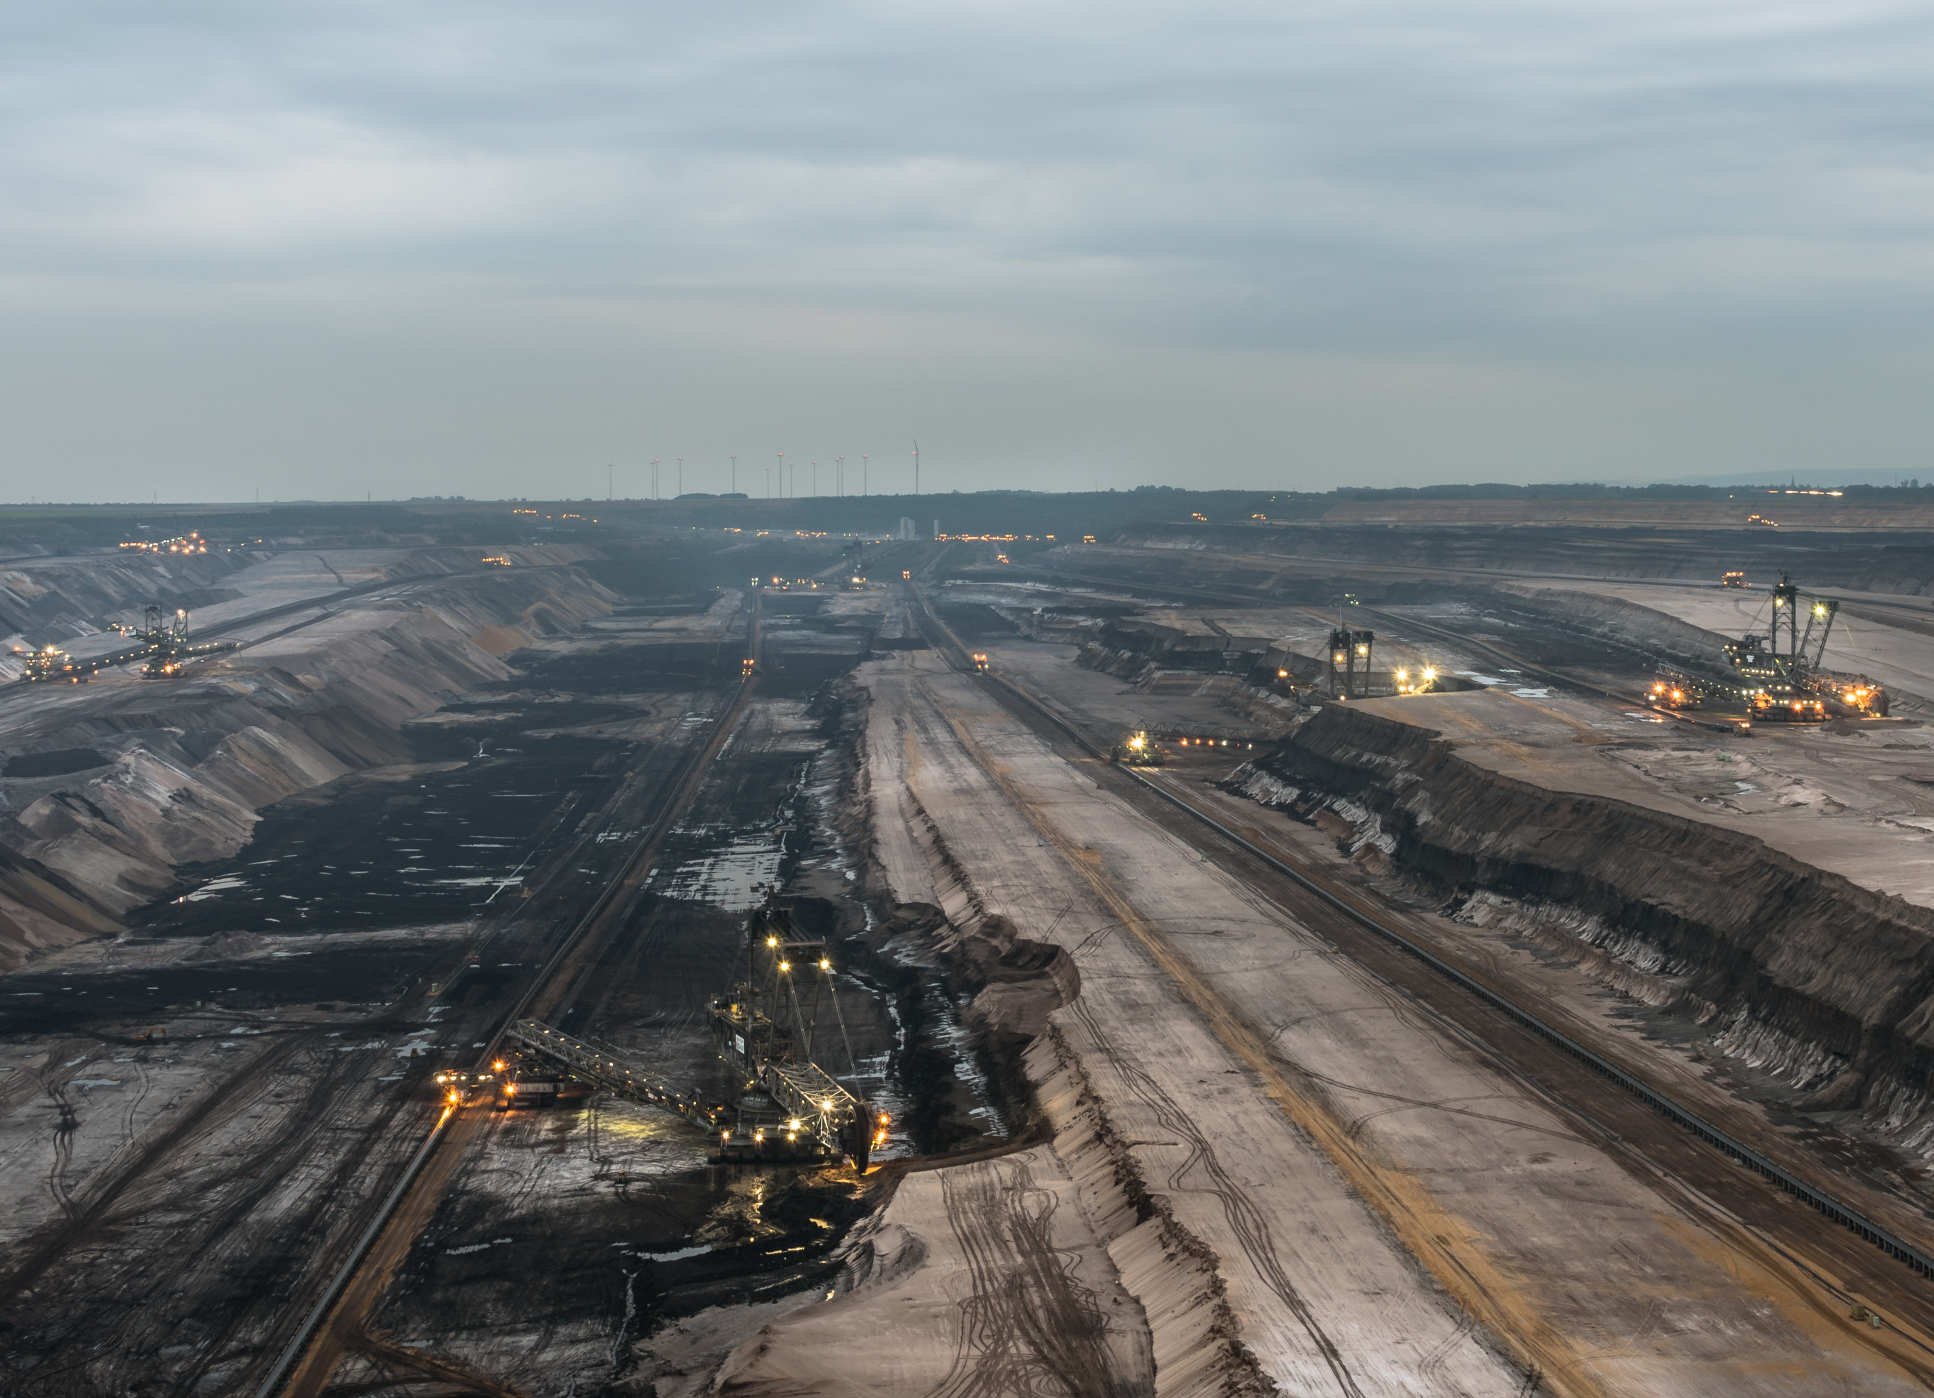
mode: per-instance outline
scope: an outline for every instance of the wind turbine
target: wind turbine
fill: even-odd
[[[914,439],[912,452],[914,464],[914,493],[916,497],[920,494],[920,454],[917,439]]]
[[[652,474],[652,494],[654,499],[660,498],[659,481],[659,474],[660,458],[654,457],[651,462]]]
[[[862,453],[862,496],[868,495],[869,477],[869,469],[870,455]]]

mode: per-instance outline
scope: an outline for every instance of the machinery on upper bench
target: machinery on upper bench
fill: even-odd
[[[54,644],[19,653],[24,655],[23,681],[83,683],[102,670],[138,660],[143,662],[141,674],[143,678],[169,678],[177,675],[188,660],[236,649],[236,642],[227,641],[192,644],[189,640],[187,611],[178,608],[169,617],[158,604],[148,606],[141,627],[121,625],[114,628],[124,638],[131,638],[137,643],[109,653],[78,660]]]
[[[1648,702],[1659,708],[1680,709],[1714,706],[1741,708],[1756,722],[1819,722],[1831,717],[1886,717],[1890,703],[1884,686],[1866,676],[1839,673],[1823,667],[1824,652],[1840,608],[1837,598],[1805,598],[1785,572],[1770,594],[1770,631],[1747,634],[1725,644],[1722,651],[1731,676],[1726,681],[1678,670],[1661,670],[1646,694]]]
[[[677,1114],[714,1137],[712,1160],[718,1163],[820,1162],[845,1157],[863,1172],[874,1148],[885,1141],[890,1123],[813,1059],[823,1011],[829,1011],[852,1064],[852,1055],[833,980],[833,963],[824,942],[799,935],[786,911],[770,895],[748,922],[744,980],[710,1002],[709,1017],[721,1056],[733,1073],[733,1097],[719,1102],[679,1088],[649,1071],[621,1049],[575,1038],[535,1020],[518,1021],[506,1033],[520,1059],[542,1059],[542,1067],[530,1075],[509,1064],[497,1064],[473,1086],[493,1086],[499,1107],[514,1107],[538,1097],[525,1084],[544,1084],[541,1101],[555,1097],[560,1077]],[[460,1104],[469,1080],[441,1074],[458,1093],[448,1100]]]
[[[1138,730],[1113,745],[1110,750],[1109,761],[1118,765],[1145,766],[1151,767],[1164,765],[1164,757],[1159,747],[1151,741],[1146,731]]]

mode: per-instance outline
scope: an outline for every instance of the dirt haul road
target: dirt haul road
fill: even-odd
[[[1053,1032],[1084,1075],[1128,1169],[1163,1199],[1178,1229],[1206,1247],[1255,1371],[1289,1391],[1317,1393],[1519,1393],[1531,1378],[1559,1393],[1876,1394],[1920,1391],[1888,1355],[1707,1230],[1675,1199],[1633,1176],[1532,1094],[1249,889],[1132,811],[1044,745],[972,680],[917,652],[869,666],[868,773],[881,858],[897,898],[940,903],[957,924],[1003,913],[1030,936],[1066,948],[1080,971],[1080,996],[1053,1017]],[[1118,1235],[1110,1249],[1153,1331],[1159,1393],[1190,1363],[1168,1342],[1180,1301]]]

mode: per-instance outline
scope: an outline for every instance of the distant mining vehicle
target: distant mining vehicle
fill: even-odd
[[[1721,587],[1745,589],[1750,587],[1750,583],[1742,570],[1728,570],[1721,577]]]
[[[822,1010],[829,1007],[843,1041],[847,1033],[832,978],[833,964],[825,942],[803,936],[771,895],[748,922],[744,980],[710,1002],[710,1017],[721,1057],[738,1071],[743,1091],[735,1126],[720,1129],[713,1158],[722,1163],[757,1163],[776,1160],[820,1160],[845,1156],[863,1173],[873,1150],[885,1141],[890,1118],[875,1112],[814,1060]]]
[[[179,673],[187,661],[235,649],[237,643],[229,641],[190,644],[188,637],[188,612],[179,608],[169,617],[158,604],[148,606],[141,627],[123,624],[112,626],[124,639],[131,639],[136,643],[112,652],[79,660],[52,644],[30,651],[16,651],[25,657],[23,681],[84,683],[102,670],[136,661],[143,662],[140,674],[145,678],[169,678]]]
[[[1770,631],[1747,634],[1724,644],[1723,655],[1732,675],[1726,682],[1676,670],[1661,671],[1646,694],[1647,702],[1658,708],[1674,710],[1699,707],[1738,708],[1759,722],[1814,723],[1833,717],[1886,717],[1890,705],[1885,687],[1868,677],[1835,673],[1823,667],[1824,652],[1840,606],[1834,598],[1805,598],[1784,572],[1770,594]],[[1807,613],[1803,629],[1799,617],[1803,609]]]
[[[974,670],[978,673],[986,673],[989,669],[989,658],[987,652],[972,652],[972,662]]]
[[[94,666],[76,663],[72,656],[55,645],[50,644],[43,647],[27,650],[15,648],[15,654],[23,656],[23,681],[35,683],[54,682],[81,683],[93,678]]]
[[[1703,704],[1702,688],[1686,677],[1676,675],[1672,680],[1660,679],[1655,681],[1648,692],[1648,702],[1658,707],[1673,709],[1696,708]]]
[[[172,617],[164,620],[160,606],[149,606],[146,610],[144,626],[137,636],[144,643],[139,653],[148,656],[141,670],[142,678],[169,678],[179,673],[188,660],[235,649],[235,642],[188,643],[188,612],[177,608]]]
[[[592,1086],[573,1078],[558,1076],[525,1077],[519,1076],[499,1083],[495,1105],[496,1110],[505,1111],[517,1108],[540,1108],[552,1106],[562,1101],[580,1099],[589,1095],[592,1090]]]
[[[601,1091],[677,1114],[713,1139],[713,1163],[821,1163],[845,1156],[863,1173],[873,1151],[886,1140],[890,1123],[813,1059],[823,1009],[830,1011],[850,1068],[854,1058],[833,980],[833,963],[825,942],[801,936],[770,894],[748,921],[744,980],[711,1000],[708,1013],[721,1056],[735,1077],[732,1099],[724,1102],[678,1086],[659,1076],[631,1050],[577,1039],[537,1020],[516,1020],[504,1033],[515,1062],[495,1061],[489,1074],[440,1073],[436,1080],[451,1107],[466,1106],[471,1088],[495,1083],[495,1104],[499,1110],[541,1105]]]
[[[1392,683],[1397,694],[1401,695],[1429,693],[1436,685],[1439,677],[1438,672],[1433,666],[1425,666],[1413,674],[1408,668],[1401,667],[1392,671]]]
[[[1151,741],[1146,731],[1137,731],[1112,746],[1109,756],[1110,762],[1120,765],[1155,767],[1164,765],[1164,758],[1158,746]]]

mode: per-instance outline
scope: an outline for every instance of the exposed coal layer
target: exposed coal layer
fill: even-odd
[[[1801,1092],[1802,1107],[1860,1111],[1902,1143],[1918,1146],[1928,1140],[1930,1073],[1934,1073],[1934,913],[1806,865],[1747,835],[1600,797],[1550,791],[1499,774],[1458,757],[1452,744],[1428,731],[1348,706],[1327,706],[1260,766],[1317,805],[1341,797],[1370,815],[1397,866],[1448,895],[1487,891],[1577,914],[1576,931],[1619,963],[1678,984],[1671,1008],[1712,1037],[1717,1047],[1768,1067]]]
[[[294,1004],[385,1001],[398,998],[452,962],[452,949],[446,940],[332,946],[325,954],[284,951],[243,959],[215,958],[141,969],[74,972],[18,972],[5,978],[3,1033],[22,1036],[106,1031],[114,1038],[129,1025],[172,1018],[182,1012],[217,1006],[224,1012],[259,1013]]]
[[[3,771],[7,778],[19,780],[64,776],[77,772],[93,770],[108,765],[110,759],[97,749],[89,747],[74,747],[12,754],[6,758]]]
[[[570,799],[589,809],[607,798],[617,778],[611,743],[573,736],[514,734],[515,748],[499,744],[490,755],[453,769],[428,769],[400,779],[354,779],[276,805],[261,820],[237,870],[230,860],[184,867],[189,889],[132,920],[154,936],[199,936],[229,930],[334,930],[463,919],[494,898],[520,896],[523,872],[533,861],[533,841],[560,802]],[[525,712],[526,724],[551,716]]]

